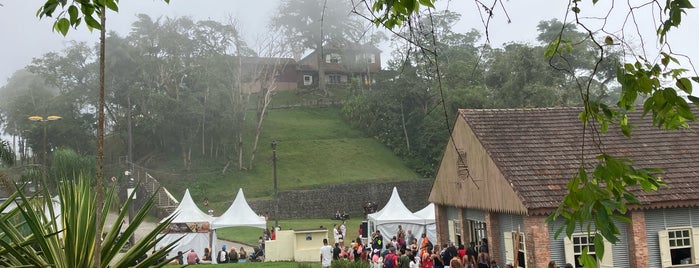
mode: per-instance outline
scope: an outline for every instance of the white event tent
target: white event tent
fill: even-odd
[[[256,227],[265,229],[267,225],[265,218],[260,216],[254,212],[247,202],[241,187],[230,207],[219,217],[212,222],[212,229],[225,228],[223,227],[245,226]]]
[[[234,200],[229,208],[219,217],[214,220],[211,225],[214,230],[221,228],[230,227],[242,226],[255,227],[263,229],[266,229],[267,222],[264,217],[259,216],[254,212],[245,199],[242,188],[240,188]],[[212,245],[212,252],[218,252],[219,248],[215,239]],[[216,257],[212,257],[212,261],[215,262]]]
[[[204,254],[204,249],[209,247],[211,240],[216,240],[216,234],[210,230],[210,226],[214,218],[200,210],[196,205],[187,189],[181,201],[175,211],[165,219],[175,216],[170,225],[161,236],[166,236],[155,246],[159,248],[171,243],[177,239],[182,238],[174,247],[167,256],[172,257],[176,255],[179,250],[185,254],[192,249],[202,258]]]
[[[434,203],[430,203],[424,208],[413,214],[423,219],[424,219],[424,230],[418,233],[414,233],[419,242],[419,239],[422,233],[426,233],[427,238],[435,244],[437,240],[436,221]]]
[[[407,209],[398,195],[397,188],[394,186],[390,199],[384,207],[376,213],[368,214],[368,219],[369,231],[372,232],[379,230],[385,241],[390,241],[392,237],[397,235],[398,226],[401,225],[404,231],[412,230],[412,233],[418,237],[423,232],[425,220],[415,215]]]

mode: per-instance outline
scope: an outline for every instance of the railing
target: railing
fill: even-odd
[[[156,206],[159,216],[166,216],[173,212],[177,207],[179,203],[168,190],[164,187],[152,176],[146,171],[146,168],[128,162],[126,163],[132,170],[132,176],[134,176],[136,180],[140,182],[139,188],[141,189],[150,195],[156,194]]]

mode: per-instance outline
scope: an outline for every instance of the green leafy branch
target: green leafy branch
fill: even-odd
[[[45,4],[38,10],[36,14],[39,18],[48,17],[53,17],[56,19],[53,25],[53,29],[65,37],[71,27],[75,29],[84,21],[90,32],[94,29],[101,30],[102,26],[100,22],[99,17],[106,8],[118,12],[118,0],[70,0],[46,0]],[[168,4],[170,0],[163,0]]]
[[[373,21],[377,27],[382,25],[388,29],[392,29],[397,26],[400,27],[402,23],[410,20],[410,16],[419,12],[420,6],[426,6],[424,7],[434,8],[434,4],[437,0],[379,0],[374,2],[371,9],[373,13],[378,13],[381,15],[376,17]]]
[[[624,215],[628,210],[629,205],[642,205],[631,190],[639,187],[646,192],[655,191],[659,188],[666,185],[658,176],[662,171],[656,168],[633,168],[631,159],[615,157],[604,153],[597,156],[598,162],[592,174],[588,173],[584,167],[579,168],[578,174],[567,183],[568,194],[563,198],[562,204],[547,218],[548,222],[554,222],[559,217],[563,217],[565,223],[556,230],[555,237],[559,236],[564,229],[566,236],[571,237],[579,225],[590,235],[594,234],[595,256],[601,259],[605,251],[603,239],[615,244],[619,239],[620,232],[618,227],[614,224],[614,220],[622,222],[629,223],[630,219]],[[586,267],[597,267],[596,259],[588,255],[586,249],[580,258],[581,264]]]

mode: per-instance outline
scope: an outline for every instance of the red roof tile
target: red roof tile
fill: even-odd
[[[592,167],[596,162],[595,158],[600,152],[592,142],[590,131],[595,131],[588,127],[585,142],[585,148],[582,152],[583,125],[577,117],[583,108],[541,108],[539,109],[524,109],[460,110],[460,117],[468,124],[493,160],[528,209],[545,209],[557,207],[567,191],[565,185],[577,172],[581,159],[585,159],[587,167]],[[676,206],[681,203],[699,203],[699,135],[695,130],[687,129],[666,131],[651,125],[650,118],[641,118],[641,111],[634,111],[629,116],[629,122],[637,126],[632,131],[632,137],[628,138],[622,135],[617,126],[610,126],[609,132],[604,134],[601,147],[608,154],[618,157],[625,157],[633,159],[635,168],[646,168],[655,167],[663,169],[664,173],[660,175],[669,186],[656,192],[645,193],[637,189],[633,190],[643,204],[655,207]]]

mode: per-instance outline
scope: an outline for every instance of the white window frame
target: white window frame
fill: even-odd
[[[365,53],[361,54],[357,54],[355,58],[356,62],[359,63],[363,63],[372,64],[376,63],[376,54],[370,53]]]
[[[311,75],[303,75],[303,84],[307,86],[308,85],[312,85],[313,83],[313,76]]]
[[[514,263],[515,259],[521,251],[524,255],[524,261],[527,262],[526,245],[526,238],[524,233],[522,232],[519,233],[520,239],[520,245],[519,252],[514,252],[515,247],[514,246],[516,231],[511,232],[504,232],[505,258],[506,263]],[[519,262],[517,267],[524,267]]]
[[[336,53],[327,53],[325,59],[326,63],[336,64],[340,64],[342,63],[342,59],[340,54]]]
[[[605,247],[603,259],[598,260],[598,267],[603,268],[613,268],[613,255],[612,244],[605,239],[603,242]],[[576,256],[579,255],[574,250],[575,248],[574,241],[566,236],[564,240],[566,262],[575,265]],[[595,243],[591,242],[595,235],[594,233],[581,233],[572,234],[573,239],[579,238],[583,238],[587,237],[588,241],[587,244],[592,245]],[[593,251],[587,253],[591,254],[596,253]]]
[[[688,239],[691,256],[690,258],[691,264],[699,264],[699,242],[699,228],[688,226],[682,227],[674,227],[659,231],[659,247],[662,267],[680,267],[690,264],[672,264],[672,258],[671,251],[674,249],[687,248],[683,245]],[[678,246],[676,242],[674,246],[671,246],[671,241],[679,242],[681,240],[677,240],[676,234],[686,231],[690,232],[687,237],[681,237],[682,245]],[[673,235],[673,239],[669,237]]]
[[[448,233],[449,241],[457,241],[457,236],[460,235],[463,237],[461,234],[461,230],[459,225],[461,221],[457,220],[448,220]]]

